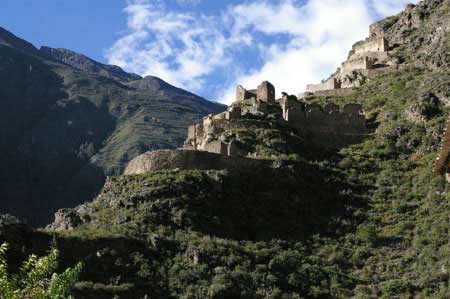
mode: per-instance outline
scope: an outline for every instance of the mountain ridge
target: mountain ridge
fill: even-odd
[[[0,44],[15,48],[24,52],[27,52],[31,54],[37,54],[38,50],[35,46],[28,42],[24,40],[19,38],[13,34],[9,31],[2,27],[0,27]]]
[[[46,46],[42,46],[39,51],[42,55],[61,62],[68,64],[75,68],[89,73],[106,77],[122,82],[126,82],[143,79],[142,77],[136,74],[126,73],[123,69],[118,66],[112,65],[106,65],[93,60],[84,55],[78,53],[71,50],[66,49],[62,48],[51,48]]]

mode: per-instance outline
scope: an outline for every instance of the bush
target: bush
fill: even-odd
[[[361,225],[358,229],[357,234],[356,232],[357,237],[360,241],[364,243],[368,243],[370,245],[375,245],[376,242],[378,238],[376,226],[373,224],[368,224],[366,225]]]
[[[68,268],[62,274],[57,274],[58,263],[57,261],[59,253],[57,249],[52,249],[48,255],[40,258],[32,254],[27,261],[23,264],[18,273],[10,275],[8,272],[8,267],[6,257],[7,245],[3,244],[0,248],[0,298],[5,299],[73,299],[72,290],[79,277],[83,265],[79,263],[73,268]]]

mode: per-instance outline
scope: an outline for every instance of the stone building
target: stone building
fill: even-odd
[[[388,52],[389,50],[389,44],[386,38],[382,37],[378,38],[374,37],[370,37],[365,41],[357,43],[354,45],[352,50],[355,55],[365,55],[366,53],[375,52]]]
[[[235,145],[226,144],[219,140],[215,139],[216,136],[225,130],[229,128],[233,121],[240,119],[242,114],[242,110],[240,106],[236,104],[232,104],[225,112],[215,115],[209,115],[203,118],[202,122],[199,124],[193,125],[188,128],[188,136],[185,142],[184,149],[204,151],[220,154],[225,156],[236,152]]]
[[[271,103],[275,103],[275,88],[270,82],[266,81],[264,81],[258,86],[257,91],[257,100],[264,102]]]
[[[378,22],[371,24],[369,27],[370,36],[369,37],[374,39],[381,38],[385,37],[385,32],[383,28],[382,28],[380,23]]]
[[[258,101],[261,102],[271,103],[275,103],[275,88],[269,81],[264,81],[259,85],[257,89],[251,90],[247,90],[241,85],[237,86],[236,95],[236,102],[241,103],[253,104]]]
[[[205,151],[226,156],[247,156],[245,152],[240,149],[238,144],[226,143],[216,137],[222,132],[238,127],[238,122],[242,115],[249,114],[263,116],[279,105],[283,119],[292,127],[310,135],[314,142],[325,147],[339,147],[353,143],[363,139],[370,133],[366,126],[365,117],[361,105],[355,104],[345,105],[342,110],[335,104],[331,102],[324,106],[317,104],[307,104],[299,100],[294,96],[283,93],[283,97],[277,101],[273,99],[271,91],[276,89],[268,82],[263,82],[256,91],[248,91],[239,85],[237,89],[237,101],[227,109],[224,113],[206,116],[200,124],[189,127],[188,132],[188,137],[185,144],[186,149]],[[330,80],[329,85],[338,84],[337,80]],[[258,90],[262,92],[258,100]]]
[[[347,60],[346,62],[342,63],[341,68],[340,70],[341,74],[349,73],[355,70],[370,70],[374,68],[374,59],[371,58],[367,56],[364,56],[360,57],[356,57],[352,59]]]
[[[392,64],[389,58],[389,42],[384,36],[384,30],[377,23],[370,26],[370,35],[366,40],[355,43],[352,48],[346,61],[341,64],[341,66],[335,74],[325,82],[318,84],[308,84],[305,91],[311,93],[330,92],[334,90],[347,89],[360,86],[372,77],[379,73],[377,72],[371,72],[372,70],[390,67]]]

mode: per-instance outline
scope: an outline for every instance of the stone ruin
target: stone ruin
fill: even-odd
[[[202,122],[199,124],[193,125],[188,128],[188,136],[184,148],[191,150],[204,151],[220,154],[226,156],[231,156],[235,154],[236,150],[235,146],[232,143],[226,144],[219,140],[215,139],[216,135],[230,127],[233,120],[241,119],[242,111],[241,106],[231,105],[225,112],[215,115],[211,114],[203,118]]]
[[[263,167],[271,167],[271,160],[252,159],[238,156],[232,156],[232,157],[220,155],[206,151],[198,151],[183,149],[179,149],[177,150],[161,150],[145,153],[133,159],[126,168],[124,174],[129,175],[142,174],[165,170],[172,170],[176,169],[185,170],[212,170],[252,168],[260,169]]]
[[[269,81],[264,81],[259,85],[257,89],[251,90],[247,90],[240,85],[237,87],[236,96],[236,102],[241,103],[253,104],[257,102],[275,103],[275,88]]]
[[[225,112],[215,115],[210,114],[202,119],[201,123],[193,125],[188,128],[188,135],[183,148],[176,150],[166,150],[147,153],[137,157],[130,162],[124,174],[134,174],[173,169],[227,169],[245,167],[271,166],[268,161],[248,158],[248,152],[242,149],[238,141],[225,142],[218,137],[223,132],[241,126],[239,120],[248,114],[262,116],[268,116],[268,110],[273,111],[278,107],[286,124],[297,130],[310,138],[311,142],[327,148],[337,148],[361,141],[371,133],[367,128],[364,112],[361,105],[355,104],[345,105],[342,110],[335,103],[329,103],[323,106],[317,104],[301,102],[297,97],[288,95],[284,92],[281,99],[275,100],[275,87],[265,80],[256,90],[246,90],[241,86],[237,86],[236,102],[229,106]]]
[[[341,90],[349,89],[360,86],[370,79],[384,73],[379,69],[389,69],[395,66],[389,55],[389,41],[385,38],[383,29],[376,24],[370,25],[370,36],[365,40],[354,44],[346,61],[342,63],[338,71],[327,80],[319,84],[309,84],[306,88],[306,93],[313,93],[319,95],[328,95],[330,91],[335,91],[339,95],[345,95],[345,92],[338,92]]]
[[[367,128],[366,123],[365,113],[362,106],[358,104],[346,104],[341,111],[339,106],[332,102],[330,102],[323,106],[314,103],[306,104],[294,99],[284,96],[280,101],[283,117],[290,126],[299,130],[310,133],[312,139],[315,143],[328,148],[338,148],[355,143],[360,142],[370,134],[370,130]]]
[[[205,116],[200,124],[193,125],[188,128],[188,135],[185,145],[187,149],[210,152],[226,156],[247,155],[234,142],[227,144],[217,139],[217,135],[226,130],[231,129],[236,125],[236,121],[246,114],[261,115],[266,115],[268,111],[268,105],[280,106],[283,119],[292,127],[312,135],[315,142],[325,147],[338,148],[358,141],[366,137],[369,133],[366,124],[364,112],[361,105],[355,104],[346,104],[341,111],[335,103],[329,103],[323,107],[317,104],[308,104],[300,101],[294,96],[290,96],[284,93],[282,99],[274,100],[275,88],[267,81],[262,83],[258,89],[265,92],[258,98],[256,91],[248,91],[241,86],[237,86],[236,101],[224,113]]]
[[[322,83],[318,84],[311,84],[307,85],[306,91],[310,93],[313,93],[324,90],[330,90],[339,89],[341,88],[341,84],[340,81],[335,78],[331,78],[326,81]]]

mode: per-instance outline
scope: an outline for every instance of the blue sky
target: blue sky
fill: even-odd
[[[295,94],[301,92],[307,83],[314,83],[328,76],[346,57],[353,43],[368,36],[368,24],[389,15],[399,13],[409,1],[400,0],[169,0],[3,0],[0,12],[0,25],[38,46],[44,45],[72,49],[101,62],[121,65],[125,70],[143,75],[155,75],[175,85],[189,90],[210,99],[228,103],[232,100],[235,86],[239,83],[250,88],[255,87],[260,81],[270,80],[277,86],[278,92],[285,91]]]
[[[103,62],[107,61],[103,52],[112,45],[118,37],[119,32],[126,27],[126,18],[123,12],[127,2],[119,0],[78,0],[74,1],[62,0],[1,0],[0,19],[0,26],[4,27],[20,37],[29,41],[39,47],[43,45],[54,47],[69,48]]]

